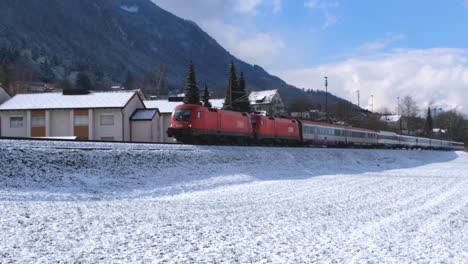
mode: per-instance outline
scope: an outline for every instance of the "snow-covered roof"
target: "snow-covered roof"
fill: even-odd
[[[139,121],[144,120],[152,120],[157,113],[158,113],[158,109],[137,109],[131,117],[131,120]]]
[[[167,100],[145,100],[144,103],[147,108],[155,108],[159,109],[160,113],[172,113],[176,106],[183,104],[183,102],[171,102]],[[210,99],[210,103],[211,103],[213,108],[222,108],[224,101],[224,99]]]
[[[386,122],[398,122],[400,120],[401,116],[402,115],[385,115],[387,116],[382,116],[380,119],[381,121]]]
[[[50,109],[69,109],[92,108],[123,108],[137,92],[134,91],[122,91],[118,92],[94,92],[83,95],[64,95],[60,93],[23,94],[18,94],[0,106],[0,110],[27,110]]]
[[[436,133],[442,133],[444,134],[448,131],[445,129],[437,128],[433,128],[433,132]]]
[[[275,90],[256,91],[251,92],[249,96],[249,100],[251,104],[267,104],[271,103],[272,100],[277,92],[277,89],[273,89]]]
[[[0,104],[1,104],[5,102],[10,99],[10,95],[0,86]]]

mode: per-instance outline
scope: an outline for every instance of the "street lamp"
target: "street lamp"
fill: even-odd
[[[325,108],[327,123],[329,119],[328,114],[328,77],[324,77],[325,79],[325,88],[326,92],[325,99],[326,103],[325,101]]]
[[[360,108],[360,90],[356,90],[357,96],[357,100],[358,108]]]

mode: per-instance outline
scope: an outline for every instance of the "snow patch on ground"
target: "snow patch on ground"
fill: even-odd
[[[149,261],[194,262],[384,262],[392,263],[413,262],[464,262],[468,255],[468,155],[463,152],[295,148],[257,148],[95,143],[57,142],[0,141],[0,258],[7,262],[140,262]]]

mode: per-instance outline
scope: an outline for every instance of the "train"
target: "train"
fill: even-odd
[[[464,143],[458,142],[403,135],[391,132],[352,127],[295,119],[270,117],[260,113],[250,113],[211,108],[192,104],[183,104],[175,107],[170,119],[170,125],[167,131],[168,137],[173,137],[180,142],[190,144],[200,144],[257,145],[296,146],[356,147],[379,148],[422,149],[443,150],[464,150]]]

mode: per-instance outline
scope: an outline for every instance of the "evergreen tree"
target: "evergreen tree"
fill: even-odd
[[[426,118],[426,121],[423,130],[423,134],[426,136],[430,136],[432,135],[433,127],[433,120],[431,114],[431,110],[429,106],[428,108],[427,114]]]
[[[9,87],[10,81],[9,71],[7,65],[3,64],[4,65],[0,65],[0,83],[4,88]]]
[[[233,62],[231,62],[229,72],[229,76],[227,92],[225,100],[223,107],[223,109],[232,110],[237,110],[237,102],[235,101],[238,97],[237,90],[238,92],[236,70]]]
[[[189,70],[187,79],[185,92],[184,103],[187,104],[196,104],[200,105],[200,99],[199,92],[198,88],[196,84],[196,80],[194,66],[192,62],[190,62],[189,66]]]
[[[53,80],[55,77],[55,75],[48,60],[45,61],[45,62],[40,65],[40,77],[41,81],[47,83],[53,81]]]
[[[206,107],[211,108],[212,106],[210,102],[209,103],[210,97],[208,87],[206,84],[205,87],[203,97],[203,105]]]
[[[250,102],[248,96],[246,92],[246,86],[243,72],[241,72],[240,77],[238,82],[238,86],[239,98],[238,97],[239,103],[239,111],[244,112],[250,112]]]
[[[135,83],[135,81],[133,75],[129,70],[127,73],[127,75],[126,80],[124,84],[125,89],[130,90],[134,89]]]
[[[81,72],[77,75],[76,84],[76,88],[79,90],[88,91],[93,89],[93,87],[91,81],[86,73],[82,72]]]

